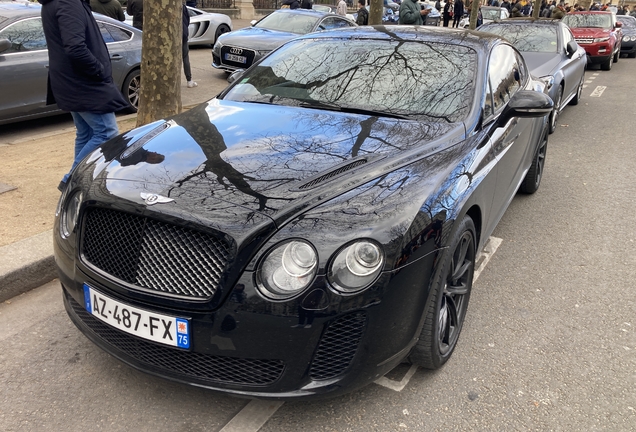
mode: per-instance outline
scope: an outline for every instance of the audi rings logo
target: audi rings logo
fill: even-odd
[[[232,54],[237,55],[239,55],[243,53],[243,49],[239,48],[230,48],[229,52]]]

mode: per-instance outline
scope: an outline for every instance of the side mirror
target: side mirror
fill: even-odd
[[[554,104],[551,98],[547,95],[541,92],[526,90],[520,90],[512,96],[507,105],[497,120],[497,127],[505,126],[511,118],[516,117],[529,118],[544,117],[552,112]]]
[[[230,83],[232,83],[241,77],[245,71],[244,69],[237,69],[228,76],[227,81]]]
[[[566,49],[568,56],[569,57],[570,57],[575,53],[576,53],[578,47],[576,42],[572,40],[570,40],[567,44]]]
[[[254,20],[250,21],[250,26],[254,26],[257,22],[257,20]]]
[[[619,21],[617,21],[615,25],[617,28],[621,28],[623,25],[623,23]]]
[[[1,53],[7,50],[12,47],[12,42],[7,39],[0,39],[0,53]]]

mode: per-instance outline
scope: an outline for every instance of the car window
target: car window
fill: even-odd
[[[300,34],[305,34],[310,32],[314,29],[319,17],[302,14],[297,14],[282,12],[273,12],[254,25],[254,27],[293,33]]]
[[[483,118],[486,119],[495,113],[494,112],[494,111],[492,103],[492,94],[489,80],[487,80],[486,92],[484,105],[483,110]]]
[[[47,47],[42,25],[41,18],[32,18],[19,21],[9,26],[0,32],[0,38],[9,40],[12,44],[11,48],[3,52],[3,54],[18,52],[23,52],[39,50],[45,50]]]
[[[319,106],[324,109],[345,110],[364,110],[424,120],[454,122],[465,119],[473,105],[475,76],[478,69],[477,53],[470,48],[454,44],[375,40],[344,39],[306,39],[288,43],[262,60],[258,65],[242,76],[240,82],[229,89],[222,99],[243,102],[269,103],[291,106]]]
[[[120,42],[130,40],[132,36],[132,32],[123,29],[117,26],[98,21],[98,25],[103,38],[105,43]]]
[[[636,18],[624,16],[617,16],[618,21],[622,23],[624,28],[636,29]]]
[[[550,25],[541,25],[521,24],[517,25],[511,24],[488,24],[480,28],[480,30],[498,35],[503,37],[514,45],[520,52],[535,52],[556,53],[558,49],[557,38],[557,31],[556,26]]]
[[[348,22],[344,20],[334,17],[327,17],[320,23],[318,28],[321,30],[328,30],[338,28],[348,27],[350,26]]]
[[[488,76],[492,87],[494,112],[499,112],[516,92],[520,88],[525,71],[522,64],[517,56],[517,53],[509,45],[499,45],[494,48],[490,56]]]

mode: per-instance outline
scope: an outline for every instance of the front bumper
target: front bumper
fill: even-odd
[[[621,51],[620,49],[621,54],[632,54],[636,53],[636,41],[623,41],[621,45]]]

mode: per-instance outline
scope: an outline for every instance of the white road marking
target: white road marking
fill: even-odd
[[[593,80],[597,77],[595,76],[591,76],[593,77],[589,77],[588,80]]]
[[[285,402],[280,401],[258,400],[254,399],[249,402],[234,418],[219,431],[222,432],[257,432],[273,415]]]
[[[591,93],[590,97],[601,97],[601,96],[607,87],[605,86],[597,86],[595,90]]]
[[[474,273],[473,282],[475,282],[503,241],[503,239],[490,236],[476,262],[477,268]],[[399,381],[389,379],[385,377],[381,377],[374,383],[398,392],[402,391],[406,386],[417,370],[417,365],[412,365],[403,378]]]
[[[584,83],[583,88],[587,88],[587,84],[585,84]]]
[[[389,379],[385,377],[382,377],[375,381],[375,383],[381,386],[388,388],[397,392],[399,392],[403,390],[417,370],[418,366],[412,365],[407,372],[403,378],[399,381]]]

